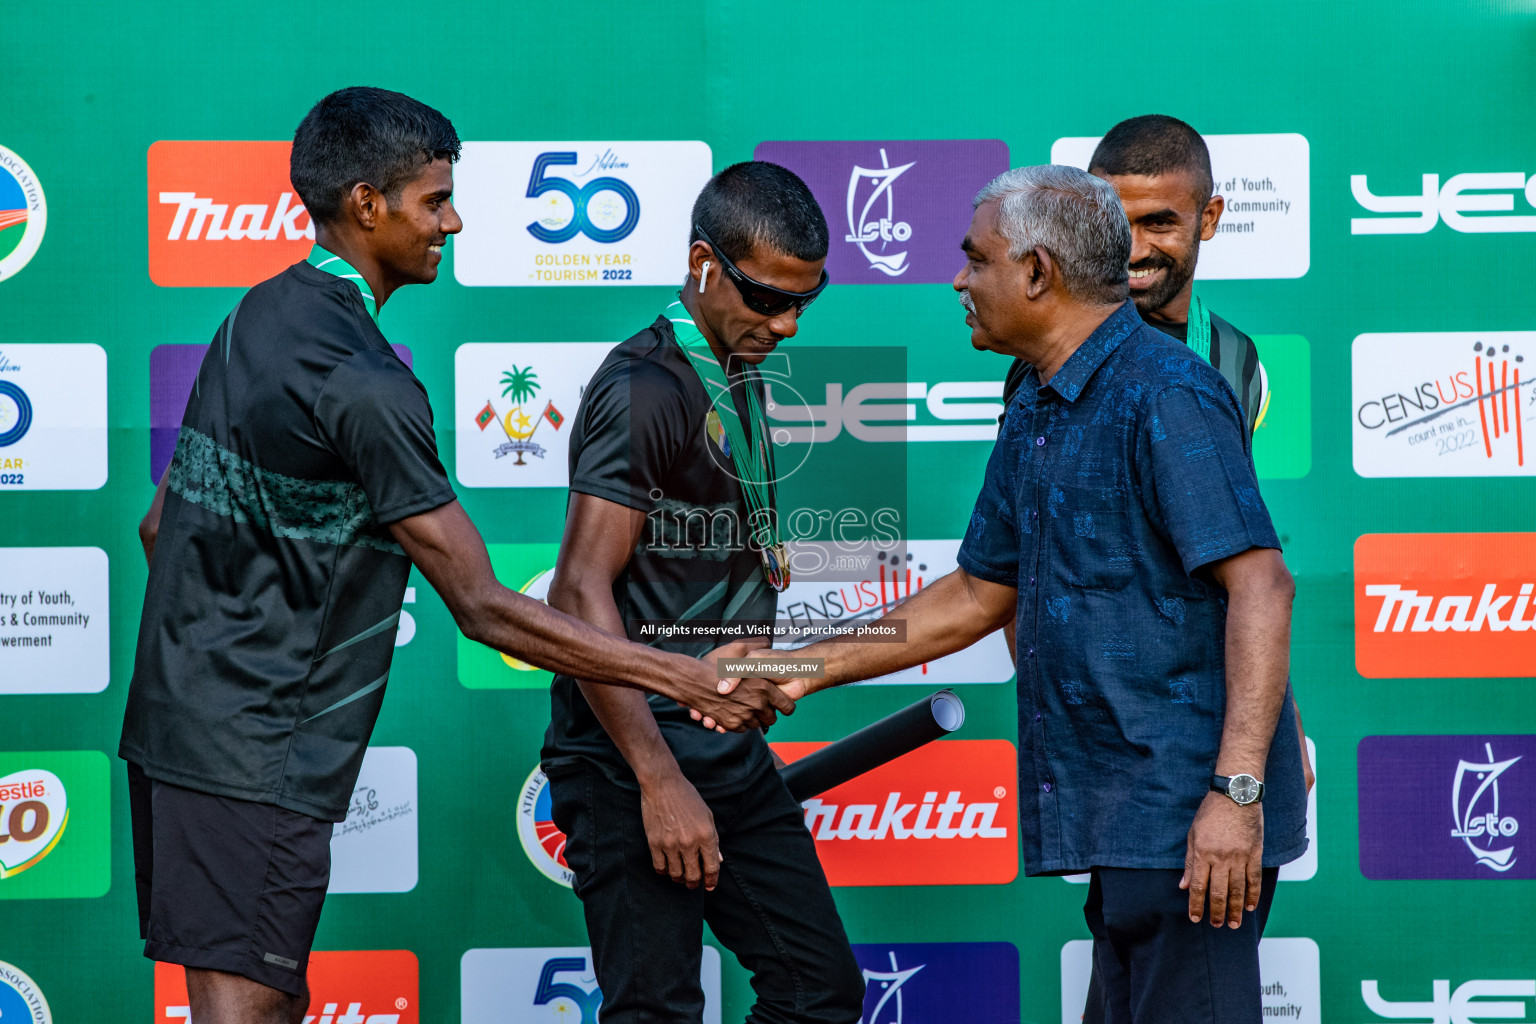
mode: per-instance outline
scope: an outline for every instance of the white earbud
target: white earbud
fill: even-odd
[[[704,294],[706,290],[707,280],[707,275],[711,265],[710,261],[705,260],[701,269],[700,281],[698,290],[700,294]]]

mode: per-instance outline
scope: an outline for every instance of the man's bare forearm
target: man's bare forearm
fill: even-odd
[[[825,658],[826,677],[809,681],[807,692],[900,671],[964,649],[1012,620],[1017,602],[1017,589],[983,581],[957,569],[895,606],[881,621],[886,624],[904,623],[906,641],[899,643],[872,643],[830,638],[794,652],[794,657]]]
[[[1226,632],[1226,709],[1216,774],[1229,775],[1246,772],[1262,779],[1273,736],[1286,697],[1289,668],[1290,622],[1294,585],[1277,552],[1256,549],[1234,558],[1249,560],[1246,566],[1233,565],[1224,582],[1228,589]]]

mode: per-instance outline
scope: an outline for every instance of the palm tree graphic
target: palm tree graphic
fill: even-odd
[[[514,364],[511,369],[503,374],[499,382],[503,384],[502,396],[510,398],[515,404],[508,410],[503,424],[508,437],[516,441],[527,441],[532,437],[539,424],[539,418],[528,415],[523,408],[523,403],[533,399],[540,388],[533,367],[521,368]],[[523,451],[517,450],[515,465],[524,465]]]

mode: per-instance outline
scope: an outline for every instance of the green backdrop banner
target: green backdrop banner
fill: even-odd
[[[867,616],[951,569],[991,445],[1005,360],[971,350],[950,281],[975,188],[1008,165],[1084,161],[1102,132],[1132,114],[1172,113],[1206,132],[1228,213],[1201,258],[1196,290],[1211,309],[1257,339],[1272,397],[1254,444],[1262,487],[1298,582],[1292,676],[1318,766],[1307,856],[1282,876],[1262,954],[1266,1017],[1289,1021],[1536,1019],[1536,737],[1530,650],[1536,544],[1530,523],[1536,333],[1526,296],[1536,200],[1535,9],[1527,3],[1041,5],[953,8],[898,2],[533,5],[469,0],[439,8],[384,1],[345,14],[298,3],[72,5],[8,5],[0,18],[13,42],[0,74],[0,991],[3,1021],[186,1020],[183,982],[140,957],[125,772],[115,753],[146,573],[135,530],[164,466],[200,353],[243,289],[307,254],[313,227],[286,178],[287,141],[307,108],[331,89],[367,83],[405,91],[445,111],[467,143],[455,180],[465,231],[448,245],[439,282],[394,297],[381,323],[431,393],[443,459],[507,586],[542,594],[561,534],[570,423],[601,353],[655,318],[682,280],[688,205],[712,171],[756,155],[792,166],[818,193],[832,230],[831,285],[784,348],[772,414],[783,454],[806,463],[785,486],[808,535],[839,560],[785,596],[780,615],[804,619]],[[432,588],[413,577],[383,712],[346,822],[335,829],[335,878],[311,969],[315,1024],[594,1020],[599,997],[536,758],[548,715],[547,676],[464,641]],[[808,803],[806,814],[871,986],[865,1021],[1077,1021],[1087,976],[1082,884],[1026,876],[1018,855],[1013,674],[997,638],[942,661],[814,699],[771,733],[788,755],[837,738],[944,685],[962,694],[969,717],[956,737]],[[707,1020],[740,1020],[752,1000],[744,972],[706,936]],[[862,509],[860,540],[891,532],[895,545],[842,554],[833,531],[839,509]]]

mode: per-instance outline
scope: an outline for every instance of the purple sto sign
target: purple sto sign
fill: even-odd
[[[1536,735],[1506,736],[1367,736],[1357,746],[1361,872],[1369,879],[1536,879],[1536,846],[1526,828],[1536,824]]]
[[[822,208],[829,226],[830,246],[826,267],[832,284],[947,283],[953,279],[963,263],[959,247],[971,220],[971,200],[981,187],[1010,166],[1007,145],[999,140],[923,140],[875,142],[762,142],[756,148],[754,158],[786,166],[806,181]]]
[[[172,458],[187,405],[208,345],[184,344],[163,344],[152,349],[150,357],[150,376],[151,482],[157,485]],[[412,363],[411,350],[404,345],[391,345],[397,356],[409,367]]]

